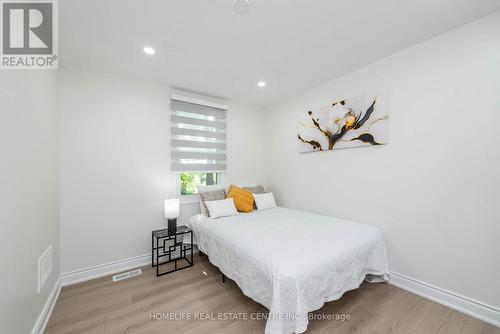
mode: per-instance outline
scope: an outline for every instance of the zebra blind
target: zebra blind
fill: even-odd
[[[179,172],[199,172],[216,171],[221,172],[226,170],[226,113],[227,109],[225,106],[199,100],[181,97],[173,95],[171,99],[171,145],[172,171]]]

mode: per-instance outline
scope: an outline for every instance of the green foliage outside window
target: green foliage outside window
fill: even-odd
[[[217,184],[217,173],[203,173],[198,172],[198,173],[180,173],[181,189],[181,195],[193,195],[197,193],[196,186],[199,185],[213,185]]]

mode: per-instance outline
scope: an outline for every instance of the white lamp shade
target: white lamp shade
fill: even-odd
[[[164,214],[165,218],[169,219],[173,219],[178,217],[179,215],[180,207],[180,203],[179,199],[169,199],[164,201]]]

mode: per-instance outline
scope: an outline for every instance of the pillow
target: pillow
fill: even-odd
[[[204,202],[207,207],[209,214],[210,218],[217,218],[222,217],[233,216],[238,214],[233,199],[229,197],[229,199],[218,200],[212,201],[208,201]]]
[[[253,206],[254,200],[253,196],[251,192],[242,188],[232,185],[231,186],[227,195],[227,198],[233,198],[235,206],[238,211],[247,213],[253,211]]]
[[[203,215],[208,216],[207,206],[206,206],[205,202],[207,201],[211,201],[222,200],[226,198],[226,192],[223,186],[222,185],[223,188],[211,191],[200,192],[199,190],[198,194],[200,201],[200,210]]]
[[[250,191],[254,194],[261,194],[266,192],[263,186],[261,185],[256,185],[254,186],[244,186],[243,188]],[[257,209],[255,201],[254,200],[253,209],[255,210]]]
[[[268,193],[260,194],[254,194],[255,202],[256,202],[257,210],[263,210],[272,208],[276,208],[277,206],[272,192]]]
[[[265,193],[265,190],[263,186],[262,185],[259,185],[255,186],[248,186],[242,187],[245,189],[255,194],[261,194]]]

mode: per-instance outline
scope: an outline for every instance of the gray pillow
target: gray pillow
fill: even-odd
[[[245,187],[243,188],[255,194],[260,194],[267,193],[262,185],[258,185],[256,186]]]
[[[219,190],[215,190],[206,192],[200,192],[198,193],[200,200],[202,204],[204,205],[200,206],[201,212],[201,213],[207,216],[210,216],[207,208],[204,202],[206,201],[210,201],[221,200],[226,199],[226,193],[224,189],[217,189]]]

